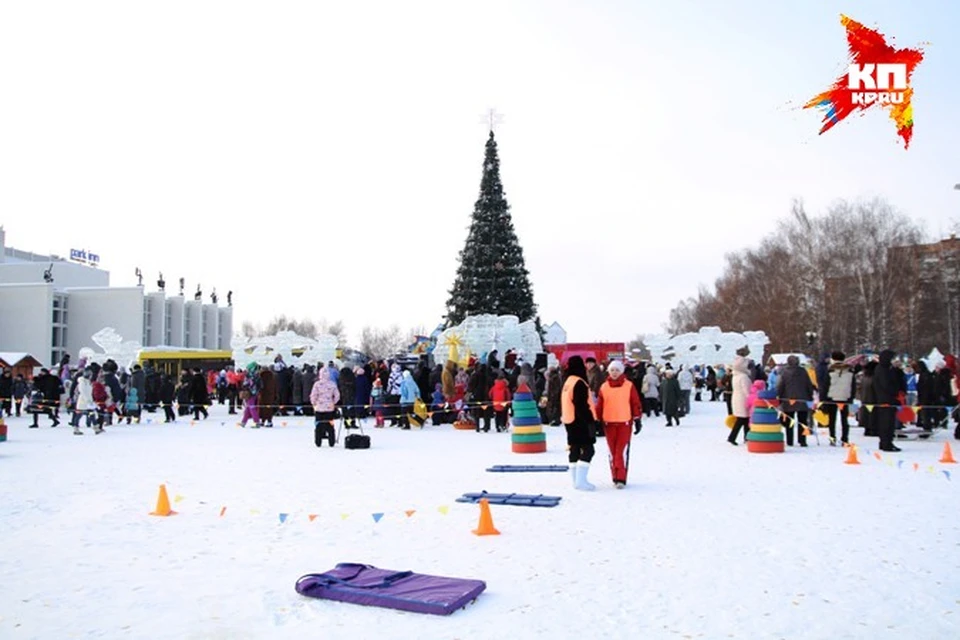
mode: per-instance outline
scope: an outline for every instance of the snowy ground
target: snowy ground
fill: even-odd
[[[548,428],[548,454],[511,455],[508,434],[459,432],[447,426],[408,432],[369,428],[374,447],[368,451],[314,449],[309,418],[288,418],[272,430],[240,429],[220,406],[206,422],[112,427],[104,435],[76,437],[65,427],[27,430],[28,418],[11,419],[8,443],[0,443],[1,523],[4,551],[0,557],[0,638],[534,638],[957,638],[960,623],[960,476],[945,477],[959,465],[938,464],[946,433],[929,442],[900,442],[904,453],[874,458],[876,442],[854,427],[863,465],[844,465],[845,450],[815,445],[778,455],[757,455],[727,444],[721,403],[701,403],[680,428],[665,428],[663,419],[649,419],[634,448],[628,489],[616,492],[610,485],[603,444],[590,474],[599,491],[589,494],[572,491],[566,473],[486,474],[493,464],[565,464],[563,428]],[[298,576],[331,568],[339,562],[361,562],[387,568],[486,580],[488,590],[471,606],[446,618],[306,599],[293,591]],[[453,502],[461,493],[482,490],[563,495],[557,508],[492,507],[499,536],[475,537],[479,507]],[[151,517],[160,483],[166,483],[178,516]]]

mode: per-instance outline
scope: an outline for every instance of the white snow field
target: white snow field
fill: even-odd
[[[648,419],[633,448],[628,489],[613,490],[602,442],[589,477],[599,488],[594,494],[573,491],[567,473],[488,474],[486,467],[497,464],[565,464],[564,429],[547,427],[549,451],[538,455],[511,454],[508,434],[463,432],[447,426],[408,431],[366,428],[374,441],[371,450],[315,449],[310,418],[277,418],[275,429],[241,429],[221,405],[203,422],[157,423],[108,427],[103,435],[74,436],[68,427],[27,429],[29,418],[10,419],[9,441],[0,444],[0,532],[0,639],[167,638],[745,638],[960,638],[960,473],[947,478],[958,466],[938,463],[947,432],[927,442],[898,442],[904,452],[875,457],[876,441],[853,429],[862,465],[845,465],[846,450],[822,444],[766,456],[726,444],[725,408],[719,403],[694,403],[694,413],[678,428],[664,428],[665,419]],[[297,595],[293,583],[303,574],[331,569],[339,562],[361,562],[384,568],[485,580],[488,589],[472,604],[446,618],[311,599]],[[502,536],[476,537],[479,507],[454,502],[463,493],[483,490],[563,496],[558,508],[492,506],[493,519]],[[164,482],[177,516],[150,517]]]

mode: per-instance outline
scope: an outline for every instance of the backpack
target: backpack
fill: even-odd
[[[107,401],[108,397],[105,385],[100,382],[94,382],[92,389],[92,397],[95,403],[99,405],[103,405]]]

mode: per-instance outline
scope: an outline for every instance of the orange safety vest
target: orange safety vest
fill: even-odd
[[[573,390],[575,385],[578,381],[582,382],[586,385],[586,381],[578,376],[569,376],[562,387],[561,394],[561,422],[565,424],[571,424],[575,422],[575,409],[573,401]],[[588,400],[591,411],[595,418],[595,404],[589,390],[588,384]]]
[[[615,387],[606,382],[601,386],[600,393],[603,397],[603,415],[598,418],[603,422],[616,423],[630,423],[633,418],[631,408],[631,392],[633,388],[632,382],[626,379],[622,385]]]

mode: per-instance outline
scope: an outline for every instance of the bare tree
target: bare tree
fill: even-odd
[[[400,352],[407,344],[406,337],[396,324],[387,329],[383,329],[369,326],[362,329],[360,351],[372,359],[377,360],[388,358]]]
[[[765,238],[757,249],[727,254],[723,274],[717,279],[712,292],[701,287],[697,297],[682,301],[671,312],[667,327],[673,332],[696,330],[699,326],[714,325],[733,331],[760,329],[766,331],[775,351],[803,349],[806,345],[805,332],[815,331],[819,337],[819,346],[849,350],[891,345],[911,349],[916,335],[923,333],[917,322],[928,314],[918,312],[916,278],[918,260],[907,248],[922,242],[923,229],[880,199],[857,203],[837,202],[821,217],[809,216],[800,200],[793,203],[790,214],[778,223],[776,232]],[[938,312],[949,320],[949,313]]]
[[[344,323],[341,319],[330,324],[325,320],[321,322],[321,333],[335,336],[338,340],[338,345],[343,348],[347,346],[347,331]]]
[[[241,334],[248,338],[252,338],[257,336],[262,335],[262,329],[257,325],[249,321],[244,321],[241,326]]]
[[[331,323],[324,319],[318,322],[310,319],[304,319],[298,320],[282,314],[274,317],[264,328],[250,324],[249,329],[250,333],[244,333],[250,336],[266,336],[275,335],[281,331],[291,331],[301,336],[313,339],[325,334],[336,336],[339,347],[346,347],[347,333],[344,322],[340,320]],[[244,331],[248,330],[246,322]]]
[[[632,357],[644,360],[648,360],[651,356],[649,350],[644,342],[644,334],[638,334],[635,338],[627,343],[626,347],[628,352]],[[634,353],[633,349],[637,349],[637,353]]]

